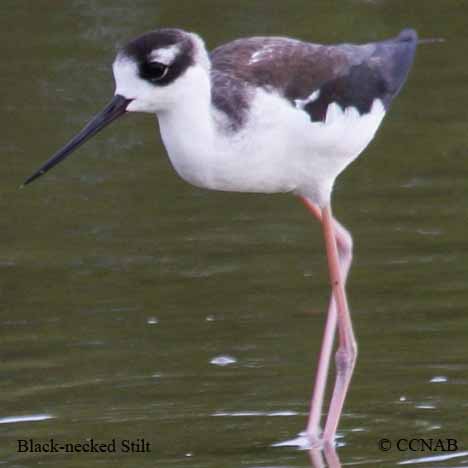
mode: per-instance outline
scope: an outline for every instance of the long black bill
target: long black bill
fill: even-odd
[[[126,109],[131,100],[119,95],[115,95],[108,105],[87,124],[72,140],[50,158],[49,160],[24,182],[23,186],[30,183],[44,174],[71,154],[76,149],[101,130],[113,121],[126,112]]]

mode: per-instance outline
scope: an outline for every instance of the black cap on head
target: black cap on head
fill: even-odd
[[[126,57],[135,62],[138,67],[140,77],[159,86],[166,86],[182,75],[194,62],[194,45],[188,33],[178,29],[162,29],[146,33],[134,39],[124,46],[119,53],[119,56]],[[155,61],[151,57],[153,52],[159,49],[165,49],[175,45],[179,49],[173,60],[169,65],[167,71],[161,79],[152,80],[149,71],[151,63]]]

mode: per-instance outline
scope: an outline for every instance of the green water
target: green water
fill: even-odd
[[[367,152],[337,181],[334,202],[336,216],[352,231],[355,241],[355,260],[349,282],[349,298],[361,353],[339,430],[338,455],[343,466],[391,467],[408,460],[417,467],[468,467],[467,222],[468,117],[467,2],[458,0],[240,1],[87,1],[3,0],[0,4],[1,155],[0,174],[0,466],[121,467],[279,468],[312,466],[308,453],[295,447],[273,447],[276,443],[294,439],[303,430],[329,294],[320,227],[293,197],[218,193],[196,189],[179,180],[169,165],[152,117],[134,114],[113,125],[46,177],[20,192],[17,186],[109,100],[114,90],[110,68],[117,45],[145,30],[173,25],[200,32],[211,47],[240,36],[267,34],[291,35],[318,42],[367,41],[395,35],[402,27],[413,26],[425,37],[445,37],[444,44],[421,46],[408,83]],[[144,439],[150,446],[150,453],[71,454],[17,453],[17,439],[46,441],[52,437],[64,443],[84,443],[89,437],[101,442]],[[380,438],[457,438],[460,449],[445,461],[441,452],[379,451]],[[231,365],[216,365],[219,357],[232,357]]]

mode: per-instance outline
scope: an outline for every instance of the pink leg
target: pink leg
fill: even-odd
[[[336,378],[329,410],[323,435],[323,441],[327,444],[333,444],[340,417],[353,372],[357,355],[357,347],[355,339],[345,291],[344,283],[335,236],[334,222],[330,204],[322,209],[322,220],[329,268],[330,280],[334,297],[337,305],[339,346],[336,355]]]
[[[322,343],[314,388],[310,408],[309,419],[307,427],[307,433],[312,443],[318,442],[320,438],[320,423],[329,367],[334,340],[337,318],[337,312],[335,299],[333,293],[330,300],[327,320]],[[352,260],[352,240],[351,236],[348,232],[338,221],[333,220],[337,248],[338,246],[339,261],[342,279],[345,284]],[[322,223],[322,213],[319,207],[304,197],[300,197],[302,201],[310,212]]]

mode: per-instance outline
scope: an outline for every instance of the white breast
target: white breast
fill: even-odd
[[[273,193],[278,192],[293,192],[307,196],[320,205],[328,202],[334,181],[338,174],[359,155],[372,139],[386,112],[380,100],[374,101],[370,113],[361,116],[355,108],[349,108],[343,111],[337,104],[331,104],[327,111],[325,122],[311,122],[309,115],[299,107],[295,107],[282,97],[259,89],[255,93],[246,125],[236,133],[224,131],[222,116],[209,105],[205,106],[199,101],[197,106],[186,106],[183,114],[163,117],[160,121],[163,139],[174,167],[181,176],[192,184],[211,189],[228,191]]]

